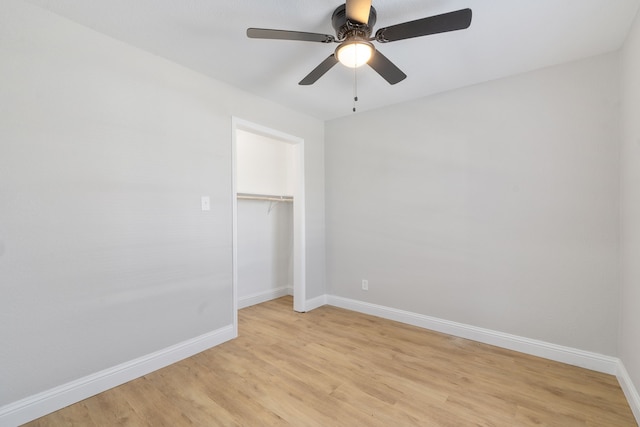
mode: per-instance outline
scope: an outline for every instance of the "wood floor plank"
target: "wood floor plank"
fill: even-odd
[[[240,310],[238,338],[29,423],[31,427],[54,426],[319,426],[423,426],[440,427],[497,426],[622,427],[637,426],[625,397],[615,377],[395,322],[327,306],[303,314],[292,312],[292,297],[285,297]]]

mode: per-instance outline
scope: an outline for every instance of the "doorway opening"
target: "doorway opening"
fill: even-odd
[[[232,121],[232,163],[233,225],[233,296],[235,317],[239,308],[281,296],[286,290],[293,295],[293,310],[300,312],[305,312],[305,248],[304,141],[300,138],[241,119],[234,117]],[[244,243],[254,241],[256,248],[242,247],[239,253],[239,225],[244,228],[240,230],[240,237]],[[260,267],[257,263],[259,257],[267,257],[272,265]],[[255,283],[261,273],[263,281],[260,285]],[[291,283],[283,280],[286,271]],[[237,317],[234,322],[237,329]],[[259,254],[261,244],[263,249]]]

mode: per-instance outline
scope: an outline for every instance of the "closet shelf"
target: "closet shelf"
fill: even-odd
[[[241,193],[237,193],[237,199],[248,200],[260,200],[280,202],[293,202],[293,197],[291,196],[269,195],[259,194]]]

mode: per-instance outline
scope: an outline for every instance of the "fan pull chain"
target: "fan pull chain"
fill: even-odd
[[[357,88],[357,67],[354,67],[354,91],[353,108],[353,112],[356,112],[356,102],[358,101]]]

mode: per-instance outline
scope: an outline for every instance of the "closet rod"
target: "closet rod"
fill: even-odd
[[[287,202],[293,202],[293,196],[264,195],[259,194],[241,193],[237,193],[237,198],[247,200],[264,200],[268,201]]]

